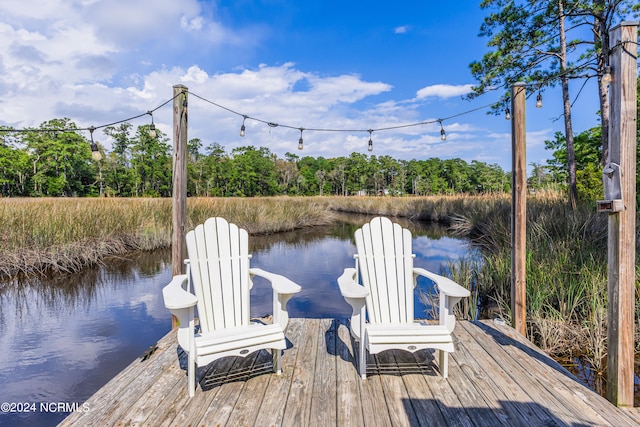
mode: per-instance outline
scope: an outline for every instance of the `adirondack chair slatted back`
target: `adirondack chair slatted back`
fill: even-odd
[[[197,307],[201,330],[205,333],[220,329],[249,325],[250,316],[249,299],[250,284],[248,244],[248,233],[222,218],[210,218],[203,224],[186,234],[186,240],[191,278],[194,291],[198,299]]]
[[[364,287],[370,291],[366,299],[368,319],[370,323],[411,323],[414,319],[413,272],[413,257],[411,251],[412,238],[410,231],[397,224],[393,224],[388,218],[378,217],[357,230],[355,234],[359,272]]]

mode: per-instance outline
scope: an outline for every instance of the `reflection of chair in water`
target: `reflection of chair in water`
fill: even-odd
[[[372,354],[391,349],[400,349],[412,352],[427,348],[437,349],[440,353],[440,372],[445,379],[448,374],[448,353],[454,351],[452,334],[455,324],[454,306],[461,298],[470,296],[469,291],[447,278],[413,266],[412,239],[410,231],[386,218],[378,217],[355,232],[357,252],[356,259],[356,268],[347,268],[338,280],[341,293],[353,310],[351,321],[351,332],[355,339],[360,341],[359,362],[359,372],[362,378],[366,378],[366,351]],[[414,292],[417,276],[427,277],[435,283],[439,292],[439,324],[414,323]],[[357,282],[360,276],[362,285]]]
[[[287,347],[284,332],[288,322],[287,301],[296,293],[300,291],[300,287],[285,277],[255,268],[249,268],[248,233],[222,218],[211,218],[186,235],[188,256],[187,265],[187,274],[175,276],[163,290],[165,306],[179,319],[178,342],[188,355],[188,379],[189,395],[193,397],[195,390],[195,365],[203,366],[225,356],[244,356],[261,349],[272,349],[273,365],[274,372],[281,373],[279,352]],[[252,276],[260,276],[270,281],[273,289],[273,324],[250,323],[250,303],[249,298]],[[200,332],[196,334],[194,320],[194,308],[197,304]]]

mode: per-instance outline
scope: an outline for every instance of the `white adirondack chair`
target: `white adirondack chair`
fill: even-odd
[[[351,333],[359,343],[359,374],[366,379],[366,351],[372,354],[391,349],[399,349],[413,352],[427,348],[439,349],[440,372],[445,379],[448,375],[448,353],[454,351],[452,335],[456,319],[452,308],[461,298],[470,296],[469,291],[446,277],[413,266],[412,241],[411,232],[383,217],[376,217],[355,232],[357,252],[356,259],[356,268],[347,268],[337,280],[341,293],[352,308]],[[417,276],[424,276],[435,282],[439,293],[439,324],[434,324],[414,321],[414,292]],[[360,276],[362,284],[357,283]]]
[[[164,304],[179,320],[178,343],[188,354],[188,384],[190,397],[195,394],[195,367],[207,365],[217,359],[227,356],[244,356],[261,349],[272,349],[274,372],[281,374],[279,354],[286,346],[284,331],[288,322],[287,301],[300,290],[300,286],[280,275],[249,267],[248,233],[222,218],[211,218],[186,234],[186,242],[189,259],[185,261],[188,274],[174,276],[172,280],[163,290]],[[253,276],[263,277],[270,281],[273,289],[273,324],[250,322],[250,292]],[[196,334],[194,320],[194,306],[198,313],[200,331]]]

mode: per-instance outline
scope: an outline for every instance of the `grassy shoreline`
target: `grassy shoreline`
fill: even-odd
[[[99,263],[105,256],[122,255],[135,250],[152,250],[171,246],[172,199],[155,198],[0,198],[0,278],[10,278],[20,274],[39,275],[78,271],[86,266]],[[222,216],[244,228],[251,234],[274,233],[330,223],[334,221],[334,212],[364,213],[436,221],[450,224],[455,218],[457,212],[480,209],[488,199],[498,199],[508,203],[507,196],[480,197],[446,196],[394,198],[390,197],[292,197],[281,196],[250,198],[188,198],[186,231],[212,216]]]
[[[78,271],[86,266],[99,263],[105,256],[122,255],[135,250],[153,250],[171,246],[172,199],[143,198],[30,198],[26,199],[0,199],[0,278],[10,278],[20,274],[39,275]],[[311,199],[280,197],[267,198],[189,198],[187,205],[187,231],[212,216],[222,216],[234,222],[252,234],[273,233],[332,223],[333,217],[324,201]]]

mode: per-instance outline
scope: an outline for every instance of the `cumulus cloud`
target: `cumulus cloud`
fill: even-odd
[[[472,90],[473,84],[455,85],[438,84],[434,85],[428,86],[417,91],[416,98],[419,99],[423,99],[432,97],[444,99],[469,94]]]
[[[399,26],[394,29],[394,33],[397,34],[404,34],[408,32],[410,28],[409,26],[405,25],[403,26]]]

